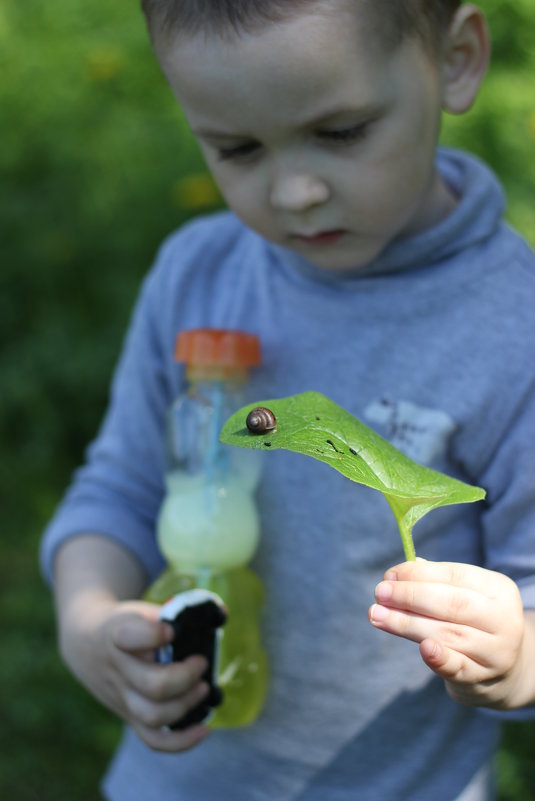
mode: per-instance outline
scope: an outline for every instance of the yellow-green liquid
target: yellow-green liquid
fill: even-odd
[[[234,727],[248,725],[254,721],[262,709],[268,686],[268,667],[267,658],[260,641],[259,617],[263,603],[263,589],[261,581],[255,573],[245,566],[230,570],[203,575],[202,587],[216,593],[222,598],[228,609],[228,619],[224,626],[220,647],[218,682],[224,694],[223,702],[209,723],[211,727]],[[199,586],[200,582],[192,575],[182,574],[169,567],[147,591],[147,599],[156,603],[164,603],[171,595]]]
[[[166,476],[168,492],[160,510],[157,528],[157,538],[160,549],[169,564],[179,566],[180,571],[194,575],[200,570],[208,569],[213,572],[222,572],[248,563],[255,551],[259,541],[259,518],[251,492],[238,477],[231,475],[212,480],[201,474],[191,476],[176,470]]]

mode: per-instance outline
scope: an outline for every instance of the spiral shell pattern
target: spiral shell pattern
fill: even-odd
[[[249,431],[255,434],[261,434],[276,430],[276,417],[270,409],[263,407],[256,407],[250,411],[246,419],[246,425]]]

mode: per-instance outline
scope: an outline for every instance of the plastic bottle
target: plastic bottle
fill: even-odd
[[[186,365],[186,388],[170,408],[167,436],[166,493],[157,522],[157,541],[169,565],[148,591],[147,599],[162,604],[173,594],[198,587],[217,593],[227,606],[228,616],[220,646],[218,681],[224,695],[223,703],[217,710],[210,724],[216,728],[250,724],[261,711],[267,689],[268,675],[267,659],[261,644],[259,620],[264,594],[260,579],[247,565],[257,548],[260,532],[254,493],[260,474],[258,453],[221,445],[218,435],[224,422],[243,403],[249,368],[260,364],[260,346],[257,337],[243,332],[214,329],[196,329],[178,334],[175,358]]]

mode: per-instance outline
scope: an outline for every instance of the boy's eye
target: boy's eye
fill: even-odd
[[[369,123],[368,122],[345,128],[321,130],[316,134],[319,139],[338,144],[351,144],[365,137],[369,127]],[[227,147],[217,147],[217,156],[219,161],[233,160],[246,162],[256,157],[262,146],[259,142],[251,141]]]
[[[368,123],[364,123],[346,128],[320,131],[317,134],[320,139],[328,140],[337,143],[351,143],[363,138],[366,135],[368,127]]]
[[[255,155],[260,147],[259,143],[253,141],[230,147],[218,148],[217,156],[220,161],[230,160],[234,159],[239,160],[245,160]]]

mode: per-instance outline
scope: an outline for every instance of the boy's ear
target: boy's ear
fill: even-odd
[[[474,102],[489,62],[491,49],[489,32],[483,12],[476,6],[469,4],[463,4],[455,15],[448,31],[443,58],[443,109],[453,114],[460,114],[468,110]]]

